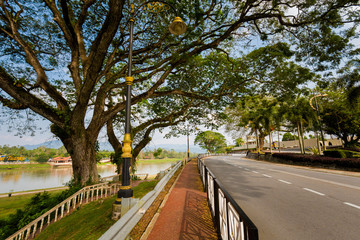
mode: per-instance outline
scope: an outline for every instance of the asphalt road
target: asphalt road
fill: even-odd
[[[338,174],[316,171],[308,169],[245,159],[239,156],[221,156],[205,158],[205,163],[257,227],[259,232],[260,240],[360,240],[360,176],[347,176]]]

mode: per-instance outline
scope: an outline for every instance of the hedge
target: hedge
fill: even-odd
[[[360,169],[360,159],[358,158],[337,158],[325,156],[313,155],[306,155],[294,153],[274,153],[273,152],[272,157],[278,158],[287,161],[291,161],[295,163],[299,163],[303,165],[323,165],[327,166],[331,165],[335,167],[343,168]]]

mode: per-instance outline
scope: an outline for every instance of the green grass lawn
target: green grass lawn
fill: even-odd
[[[3,219],[9,215],[12,214],[16,213],[16,210],[19,209],[23,208],[30,200],[35,194],[36,193],[30,193],[32,194],[16,195],[18,196],[6,197],[0,198],[0,219]],[[64,190],[56,190],[54,191],[49,191],[50,194],[55,194],[60,192]]]
[[[51,225],[44,230],[36,239],[40,240],[51,239],[72,239],[76,240],[81,239],[88,240],[93,239],[97,239],[111,227],[116,222],[111,219],[112,213],[112,204],[114,203],[116,196],[114,196],[103,201],[99,200],[82,206],[72,214]],[[141,182],[139,185],[133,188],[135,198],[140,198],[150,191],[154,189],[158,181]]]
[[[175,162],[180,160],[181,161],[184,159],[182,158],[165,158],[163,159],[140,159],[135,162],[140,163],[160,163],[171,162]]]
[[[45,163],[37,164],[2,164],[0,165],[0,169],[26,169],[43,168],[50,168],[51,166],[49,164]]]

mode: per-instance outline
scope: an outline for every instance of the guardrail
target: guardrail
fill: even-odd
[[[42,215],[6,239],[7,240],[16,240],[34,238],[36,234],[39,234],[44,228],[48,226],[52,223],[57,221],[66,215],[70,213],[70,211],[76,209],[77,206],[91,202],[108,196],[113,195],[120,189],[121,183],[114,183],[112,184],[104,183],[94,185],[85,187],[80,190]]]
[[[213,173],[209,170],[201,159],[206,156],[210,156],[210,154],[202,155],[198,156],[198,167],[201,177],[203,183],[204,189],[207,194],[209,205],[213,219],[214,219],[217,231],[223,240],[258,240],[258,232],[257,228],[231,196],[217,179]]]

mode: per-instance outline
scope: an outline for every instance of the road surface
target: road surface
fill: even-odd
[[[257,227],[259,232],[259,239],[264,240],[360,240],[360,177],[315,171],[310,169],[264,162],[247,159],[235,156],[226,156],[210,157],[205,159],[205,164],[213,173]]]

